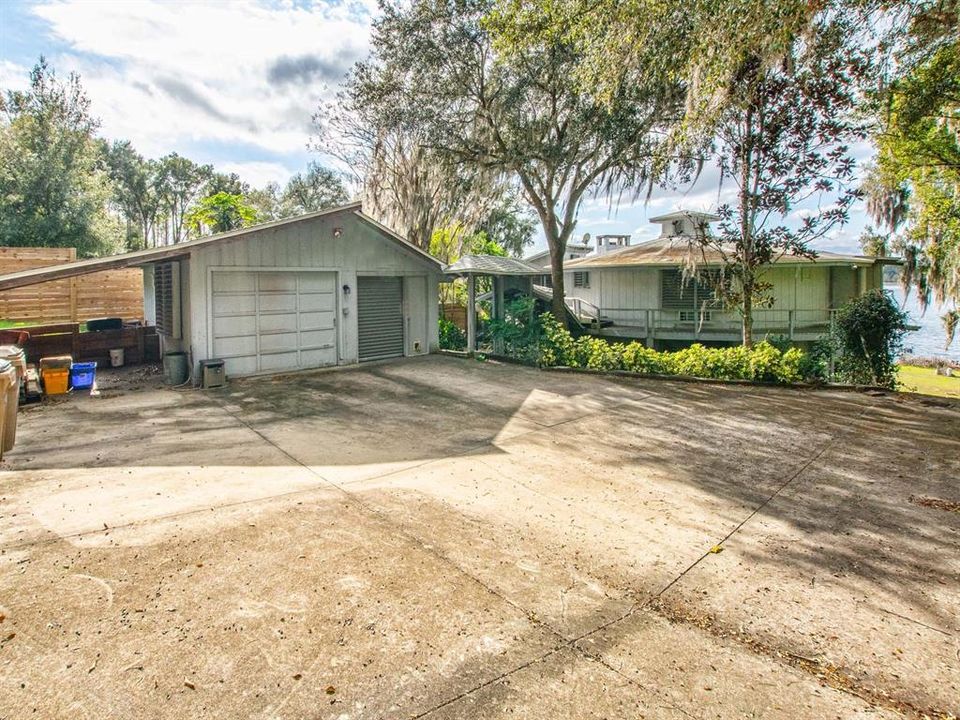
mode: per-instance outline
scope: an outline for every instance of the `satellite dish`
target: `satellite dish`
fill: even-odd
[[[583,234],[582,243],[584,245],[589,245],[591,237],[590,233],[588,232]]]

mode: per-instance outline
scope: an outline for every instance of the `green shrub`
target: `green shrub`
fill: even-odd
[[[526,363],[537,364],[539,360],[539,348],[544,330],[541,317],[535,315],[536,302],[534,298],[522,296],[504,304],[504,319],[490,319],[488,326],[488,332],[498,352]]]
[[[630,343],[623,348],[624,369],[632,372],[648,374],[668,374],[668,368],[662,354],[635,341]]]
[[[575,341],[569,332],[565,330],[551,313],[545,313],[540,316],[542,334],[538,350],[538,363],[543,366],[577,366],[574,359],[575,351]]]
[[[575,339],[548,313],[540,318],[542,329],[539,350],[539,363],[543,366],[562,366],[600,370],[623,370],[645,374],[676,375],[728,380],[746,380],[787,383],[804,380],[809,363],[805,353],[798,348],[780,349],[768,342],[761,342],[749,349],[742,347],[710,348],[697,344],[676,352],[658,352],[636,341],[627,344],[613,343],[591,336],[585,336]]]
[[[805,353],[799,362],[798,370],[802,378],[809,381],[826,382],[831,380],[830,371],[830,362],[835,353],[834,342],[828,335],[814,341],[809,351]]]
[[[897,359],[902,349],[903,336],[906,332],[906,314],[901,311],[890,293],[881,289],[875,289],[851,300],[838,311],[834,331],[834,340],[837,352],[836,371],[838,378],[844,381],[861,384],[875,384],[894,389],[897,383]]]
[[[466,347],[466,335],[458,326],[448,319],[441,317],[439,320],[439,345],[441,349],[454,350],[464,350]]]

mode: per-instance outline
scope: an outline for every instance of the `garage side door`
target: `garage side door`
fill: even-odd
[[[358,354],[360,362],[400,357],[404,355],[403,303],[402,282],[400,277],[358,277]]]
[[[337,364],[335,273],[318,272],[217,271],[212,274],[212,311],[213,355],[225,360],[228,374],[235,375],[319,367]]]

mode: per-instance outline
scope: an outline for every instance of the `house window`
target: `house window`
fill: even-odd
[[[661,308],[668,310],[699,310],[704,304],[713,305],[716,298],[716,285],[719,279],[717,271],[703,271],[695,278],[683,278],[682,271],[678,269],[666,269],[661,272]]]
[[[709,322],[712,320],[712,311],[682,310],[679,313],[679,321],[682,323]]]
[[[590,288],[590,276],[589,272],[579,271],[574,273],[574,288]]]

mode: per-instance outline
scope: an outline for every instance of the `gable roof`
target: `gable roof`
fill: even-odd
[[[656,266],[660,267],[684,265],[690,257],[695,257],[698,264],[718,266],[723,264],[721,253],[714,249],[702,249],[690,238],[682,236],[673,236],[654,239],[634,246],[629,246],[600,255],[565,262],[565,268],[576,269]],[[883,264],[900,264],[899,258],[865,256],[819,251],[814,259],[789,253],[781,256],[774,261],[775,264],[807,264],[854,265],[869,266],[879,262]]]
[[[93,258],[21,271],[0,276],[0,291],[60,279],[120,268],[141,266],[153,263],[187,257],[196,249],[243,238],[257,233],[345,212],[350,212],[364,222],[374,227],[390,241],[425,263],[438,272],[442,271],[442,264],[437,260],[399,235],[363,213],[360,201],[297,216],[268,222],[186,241],[173,245],[153,248],[97,258]]]

